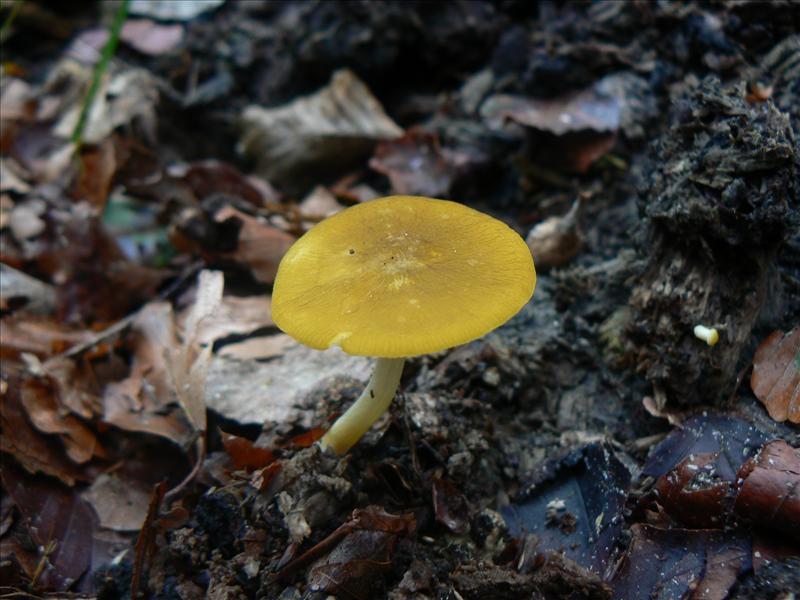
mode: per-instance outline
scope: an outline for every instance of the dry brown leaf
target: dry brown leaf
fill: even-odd
[[[274,453],[269,449],[256,446],[251,440],[222,431],[222,440],[225,450],[230,457],[236,469],[260,469],[272,463],[275,458]]]
[[[220,356],[224,356],[240,360],[264,360],[274,358],[282,355],[289,349],[296,346],[296,342],[289,336],[285,334],[277,334],[270,336],[266,336],[252,337],[237,343],[229,344],[222,347],[218,353]]]
[[[220,271],[202,271],[198,278],[196,301],[188,314],[183,334],[183,343],[178,346],[166,347],[165,352],[167,371],[173,384],[177,400],[183,408],[196,431],[204,432],[206,428],[206,411],[204,395],[205,383],[210,362],[212,349],[211,345],[201,346],[197,341],[202,323],[213,315],[221,303],[225,279]]]
[[[381,142],[376,148],[369,165],[374,170],[388,177],[391,184],[392,192],[397,194],[420,195],[431,197],[443,197],[450,193],[454,180],[466,170],[470,163],[480,161],[480,157],[441,147],[437,135],[417,127],[409,129],[401,139]]]
[[[175,391],[166,370],[164,358],[165,349],[177,347],[177,343],[171,306],[164,302],[156,302],[145,306],[137,315],[127,340],[134,355],[128,378],[106,385],[103,396],[104,420],[124,430],[145,432],[165,437],[182,446],[190,440],[192,433],[178,406]]]
[[[355,74],[348,70],[340,70],[334,74],[329,85],[316,93],[298,99],[284,106],[267,109],[256,106],[247,107],[242,114],[240,147],[244,154],[257,161],[257,171],[268,180],[285,186],[295,181],[307,180],[314,169],[322,170],[351,163],[366,156],[377,141],[398,138],[403,132],[386,114],[382,106]]]
[[[40,472],[57,478],[71,487],[78,480],[88,479],[83,470],[64,456],[64,450],[53,436],[44,436],[33,428],[27,418],[19,397],[19,381],[11,380],[5,393],[0,394],[0,424],[2,424],[2,435],[0,435],[0,451],[14,457],[28,472],[35,474]]]
[[[101,474],[88,489],[82,493],[82,498],[92,505],[99,517],[101,526],[116,531],[138,531],[141,527],[147,514],[150,497],[150,487],[143,482],[130,480],[124,480],[115,474]]]
[[[85,201],[102,211],[108,199],[112,181],[118,167],[115,153],[114,142],[110,137],[95,146],[85,146],[81,149],[80,156],[81,167],[77,170],[77,176],[73,184],[70,196],[77,201]]]
[[[800,423],[800,327],[796,327],[787,334],[777,331],[769,335],[758,348],[753,360],[753,371],[751,377],[751,387],[755,395],[765,406],[770,416],[775,420],[781,422],[788,420],[793,423]]]
[[[0,310],[15,310],[21,307],[27,313],[44,315],[51,314],[55,308],[55,290],[52,286],[28,275],[3,263],[0,263]]]
[[[195,342],[202,345],[211,344],[218,340],[233,335],[241,335],[274,325],[271,316],[271,302],[269,296],[250,296],[246,297],[224,296],[216,311],[199,323],[198,329],[195,333]],[[181,313],[178,318],[178,322],[185,330],[187,317],[192,308],[188,308]]]
[[[271,225],[231,207],[226,206],[215,215],[215,220],[220,223],[229,219],[236,219],[241,222],[241,226],[236,251],[221,255],[249,268],[255,279],[262,283],[273,283],[280,260],[295,240],[293,236]]]
[[[62,322],[47,318],[37,317],[20,317],[13,316],[0,319],[0,355],[4,360],[13,359],[18,359],[22,353],[28,353],[44,358],[65,350],[71,346],[85,341],[91,338],[91,332],[66,327]]]
[[[30,420],[37,429],[44,433],[58,434],[64,444],[68,457],[74,462],[81,464],[87,462],[95,455],[103,457],[105,453],[92,430],[77,417],[69,413],[61,404],[52,385],[44,380],[29,378],[21,384],[20,398]]]
[[[202,271],[199,276],[196,300],[186,317],[185,325],[179,342],[171,304],[164,302],[157,302],[147,305],[136,315],[129,338],[133,348],[133,360],[129,377],[106,386],[103,399],[105,421],[126,430],[148,432],[165,437],[183,445],[191,439],[194,431],[206,431],[206,413],[204,399],[205,380],[211,358],[211,346],[203,346],[197,341],[203,324],[216,310],[221,300],[224,281],[221,272]],[[188,422],[175,409],[179,406]]]
[[[538,100],[525,97],[498,94],[487,99],[481,107],[481,115],[490,127],[496,129],[505,129],[510,125],[518,130],[522,128],[530,137],[529,151],[534,161],[563,168],[580,173],[585,173],[595,161],[604,155],[613,147],[621,121],[622,103],[607,90],[603,80],[590,88],[548,100]]]
[[[775,440],[766,444],[755,458],[750,460],[741,467],[737,475],[739,481],[743,481],[733,508],[737,515],[790,535],[800,540],[800,450],[792,447],[785,440]]]
[[[120,39],[141,53],[151,56],[157,56],[168,52],[176,48],[183,41],[184,28],[178,24],[159,24],[147,19],[127,19],[120,33]]]
[[[89,110],[83,132],[84,143],[96,144],[107,138],[118,126],[129,125],[135,121],[140,124],[146,136],[151,139],[155,138],[156,113],[155,109],[159,96],[156,83],[152,75],[146,70],[133,68],[117,69],[112,67],[101,81],[100,87]],[[88,65],[79,65],[73,61],[72,65],[57,65],[51,72],[50,81],[60,79],[61,84],[68,88],[60,118],[52,131],[62,139],[70,139],[80,116],[86,91],[93,76],[94,68]]]
[[[206,405],[222,415],[240,423],[253,423],[262,424],[266,422],[295,424],[307,428],[315,426],[313,400],[308,397],[310,391],[335,377],[347,377],[362,381],[368,380],[373,366],[368,358],[348,355],[336,347],[323,351],[315,350],[294,342],[287,343],[288,347],[282,355],[265,362],[249,360],[236,360],[223,356],[214,356],[209,372],[206,393]]]
[[[313,225],[313,223],[333,215],[345,208],[345,207],[338,202],[335,195],[327,188],[323,186],[316,186],[303,200],[298,207],[304,218],[310,220],[309,227]]]

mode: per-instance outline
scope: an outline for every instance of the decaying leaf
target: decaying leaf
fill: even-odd
[[[275,358],[281,356],[290,350],[296,347],[297,343],[287,334],[279,333],[274,335],[264,336],[257,336],[251,337],[236,343],[227,344],[220,349],[218,355],[240,360],[266,360]]]
[[[129,479],[122,479],[116,474],[101,474],[82,495],[83,499],[92,505],[99,518],[99,524],[103,527],[117,531],[137,531],[141,528],[146,516],[150,497],[150,490],[143,482]]]
[[[97,517],[91,507],[74,491],[51,479],[40,477],[30,477],[10,463],[0,466],[0,476],[4,489],[12,498],[26,520],[27,528],[37,547],[41,568],[37,581],[37,589],[64,591],[73,585],[89,568],[92,563],[94,541],[93,534],[97,524]]]
[[[529,146],[531,157],[534,161],[561,167],[580,173],[586,172],[593,163],[613,147],[620,124],[620,102],[605,90],[600,82],[593,87],[550,100],[537,100],[525,97],[498,94],[490,97],[481,106],[480,113],[490,128],[505,129],[510,122],[517,127],[521,126],[531,139]]]
[[[131,337],[134,355],[130,373],[126,379],[106,386],[103,398],[105,420],[123,429],[151,433],[165,437],[182,445],[191,438],[192,431],[206,431],[206,414],[204,400],[205,381],[211,356],[211,345],[203,346],[198,342],[203,322],[213,314],[221,300],[224,281],[221,272],[202,271],[198,280],[196,301],[187,315],[180,342],[171,305],[165,302],[156,302],[145,306],[134,319]],[[189,424],[174,409],[181,406]]]
[[[303,565],[329,551],[327,555],[317,561],[309,570],[308,583],[311,590],[340,594],[344,597],[361,598],[371,597],[370,584],[376,576],[390,569],[396,546],[401,539],[412,534],[416,527],[416,520],[413,514],[393,515],[375,505],[353,511],[350,519],[326,538],[286,566],[279,574],[279,579],[294,572]]]
[[[102,457],[105,453],[91,428],[77,417],[65,411],[57,395],[57,391],[51,382],[43,378],[35,378],[31,377],[22,382],[20,397],[23,405],[31,421],[36,428],[43,433],[58,434],[63,442],[68,457],[75,463],[82,464],[88,461],[95,455]]]
[[[501,509],[512,537],[522,539],[531,534],[536,541],[535,546],[530,549],[530,560],[534,560],[534,554],[557,550],[580,565],[597,573],[603,573],[611,562],[614,542],[622,531],[622,521],[619,517],[631,475],[608,447],[597,442],[572,451],[562,457],[553,459],[544,464],[515,502]]]
[[[796,327],[786,334],[776,330],[763,341],[757,350],[753,360],[753,370],[750,383],[755,395],[765,406],[770,416],[780,422],[787,420],[793,423],[800,423],[800,327]]]
[[[215,220],[220,223],[230,220],[238,220],[241,224],[237,244],[235,251],[221,255],[249,268],[255,279],[263,283],[273,283],[280,260],[295,240],[294,237],[275,227],[231,207],[225,207],[215,214]]]
[[[800,540],[800,450],[793,448],[782,439],[767,443],[757,456],[746,463],[740,470],[738,476],[743,482],[734,506],[736,514],[759,524],[792,536],[796,540]]]
[[[206,428],[206,409],[204,401],[204,393],[206,378],[211,358],[211,345],[201,346],[197,340],[201,324],[215,313],[221,303],[224,285],[223,273],[216,271],[202,271],[198,279],[196,300],[186,320],[182,344],[165,350],[166,365],[178,400],[196,431],[204,432]]]
[[[355,160],[365,157],[378,141],[401,137],[402,131],[386,114],[380,104],[361,81],[349,69],[335,72],[329,85],[316,93],[296,100],[286,106],[270,109],[253,106],[247,107],[242,114],[240,148],[245,155],[257,161],[257,171],[270,181],[288,186],[298,180],[308,181],[311,173],[342,167]]]
[[[0,310],[13,310],[19,308],[24,308],[25,312],[42,315],[51,314],[55,308],[55,292],[52,286],[10,266],[0,262]]]
[[[719,459],[719,453],[692,453],[671,471],[660,478],[655,485],[658,502],[670,516],[683,525],[695,528],[721,528],[730,517],[730,510],[735,492],[734,482],[721,479],[717,473],[716,464]]]
[[[106,138],[118,127],[132,124],[135,120],[141,125],[146,136],[153,140],[155,136],[156,113],[155,108],[159,96],[155,81],[150,72],[142,69],[127,68],[123,70],[117,70],[112,66],[107,77],[101,80],[101,85],[89,111],[83,133],[83,142],[95,144]],[[61,139],[70,139],[81,113],[84,96],[93,75],[93,68],[88,65],[80,65],[75,62],[54,67],[49,83],[50,88],[59,85],[73,87],[75,92],[66,96],[70,103],[62,108],[62,115],[52,131]]]
[[[2,427],[2,435],[0,435],[0,452],[15,458],[17,462],[31,474],[44,473],[57,478],[71,487],[79,480],[88,480],[89,478],[85,471],[65,456],[63,447],[55,436],[44,436],[31,425],[19,398],[19,384],[16,379],[9,382],[7,391],[0,395],[0,423]],[[2,463],[10,462],[4,455]]]
[[[269,296],[249,296],[245,297],[231,296],[224,296],[215,311],[197,323],[197,329],[194,334],[195,342],[202,345],[212,344],[218,340],[229,336],[247,334],[273,325],[271,317],[271,304]],[[178,314],[178,322],[185,330],[188,316],[192,307]]]
[[[164,353],[167,348],[175,348],[177,344],[171,306],[167,303],[159,302],[147,305],[138,313],[128,337],[133,356],[130,372],[127,378],[107,385],[103,393],[104,420],[122,429],[149,433],[166,437],[182,446],[191,438],[191,430],[178,406],[175,391],[164,364]]]
[[[296,342],[287,342],[287,346],[282,355],[264,363],[248,360],[235,360],[217,355],[211,363],[206,390],[206,405],[223,416],[241,423],[292,423],[306,428],[313,427],[313,409],[307,396],[312,389],[337,376],[349,377],[362,381],[368,380],[371,374],[371,363],[367,358],[348,355],[336,347],[322,352],[311,349]]]
[[[377,147],[369,164],[372,169],[388,177],[391,183],[392,192],[396,194],[419,195],[431,197],[448,197],[455,179],[464,172],[472,162],[477,162],[478,158],[465,153],[441,147],[437,136],[420,128],[411,128],[400,139],[381,142]]]
[[[268,465],[274,461],[275,457],[273,452],[269,449],[256,446],[249,439],[224,432],[222,432],[222,439],[225,450],[230,457],[236,469],[260,469]]]
[[[208,11],[213,10],[224,4],[225,0],[183,0],[177,3],[172,0],[133,0],[130,4],[129,12],[134,15],[142,15],[161,20],[174,21],[189,21]]]
[[[120,33],[120,39],[141,53],[151,56],[157,56],[168,52],[176,48],[183,41],[184,29],[180,24],[159,24],[147,19],[128,19],[124,24]]]
[[[628,600],[649,600],[653,598],[690,598],[694,600],[724,600],[740,576],[752,568],[752,556],[751,543],[748,537],[720,530],[661,529],[647,525],[635,524],[631,527],[633,538],[612,580],[614,598],[624,598]]]

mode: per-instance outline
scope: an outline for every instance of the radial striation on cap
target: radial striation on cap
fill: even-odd
[[[537,280],[530,251],[521,237],[503,222],[456,202],[409,196],[392,196],[355,205],[319,223],[297,241],[284,256],[275,281],[272,302],[273,319],[277,326],[300,342],[320,350],[337,344],[349,354],[393,358],[432,353],[476,339],[507,321],[531,298]]]

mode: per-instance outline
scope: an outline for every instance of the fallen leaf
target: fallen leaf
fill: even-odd
[[[51,479],[30,476],[10,464],[3,464],[0,468],[0,476],[4,489],[13,499],[26,521],[26,525],[40,555],[42,570],[36,581],[36,588],[42,590],[65,591],[87,572],[92,562],[92,552],[94,544],[93,533],[97,523],[97,517],[91,507],[78,496],[76,492]]]
[[[271,302],[269,296],[249,296],[245,297],[231,296],[224,296],[216,310],[200,322],[194,335],[196,343],[203,345],[212,344],[218,340],[231,336],[248,334],[257,330],[273,326],[271,315]],[[181,312],[178,317],[178,322],[185,330],[187,317],[191,308]],[[224,345],[223,351],[230,346]]]
[[[284,106],[268,109],[255,106],[246,107],[240,119],[240,148],[243,153],[257,162],[257,171],[269,181],[285,187],[302,185],[326,171],[344,168],[366,156],[378,141],[400,137],[403,132],[386,114],[378,101],[361,81],[350,70],[342,70],[335,72],[329,85],[316,93],[296,100]]]
[[[178,406],[174,388],[166,369],[164,358],[165,349],[177,347],[176,335],[171,306],[163,301],[144,306],[134,320],[131,331],[124,340],[134,355],[128,377],[120,381],[109,383],[103,393],[104,421],[125,430],[149,433],[167,438],[182,446],[191,439],[191,428],[184,418],[182,409]]]
[[[737,515],[800,540],[800,451],[781,439],[767,443],[756,457],[744,464],[737,475],[743,481],[733,508]]]
[[[178,47],[183,40],[184,28],[178,24],[165,25],[156,23],[147,19],[127,19],[124,24],[120,33],[120,40],[124,42],[136,50],[149,56],[158,56],[171,51]]]
[[[694,528],[722,528],[730,517],[730,511],[735,493],[734,482],[722,480],[717,475],[716,464],[719,459],[719,453],[692,453],[671,471],[661,477],[655,484],[658,502],[670,516],[682,525]]]
[[[253,442],[246,438],[227,433],[222,431],[222,440],[225,450],[231,458],[236,469],[261,469],[274,461],[275,457],[273,452],[268,449],[255,446]]]
[[[188,315],[182,336],[183,343],[166,348],[164,354],[167,370],[173,384],[176,397],[196,431],[205,432],[207,424],[204,391],[212,350],[211,346],[201,346],[197,340],[202,323],[213,315],[221,303],[224,285],[224,276],[220,271],[203,271],[199,274],[195,301]]]
[[[24,315],[14,315],[0,319],[0,355],[5,360],[18,360],[23,353],[32,354],[43,359],[65,350],[74,345],[91,339],[91,332],[66,326],[63,322],[47,317],[36,317]]]
[[[318,561],[309,569],[308,578],[309,589],[313,591],[321,591],[358,598],[368,598],[372,582],[376,577],[390,569],[395,548],[401,537],[408,536],[416,527],[413,515],[392,515],[375,506],[371,506],[354,512],[351,519],[336,531],[345,530],[347,534],[326,557]]]
[[[307,395],[316,387],[338,376],[350,377],[365,382],[369,379],[372,369],[370,359],[348,355],[337,348],[322,351],[314,350],[295,342],[282,355],[264,363],[247,360],[240,361],[221,356],[215,356],[211,364],[206,389],[206,405],[223,416],[243,424],[288,423],[307,428],[314,426],[314,412]]]
[[[619,103],[615,98],[594,88],[590,88],[548,100],[538,100],[520,96],[502,95],[495,95],[486,100],[481,108],[481,114],[491,127],[502,128],[507,121],[544,131],[560,136],[567,133],[588,130],[598,132],[616,132],[620,123]]]
[[[521,128],[529,136],[528,153],[534,162],[560,167],[584,174],[594,162],[608,152],[614,145],[621,118],[621,102],[607,91],[602,81],[593,87],[549,100],[537,100],[525,97],[498,94],[490,97],[481,106],[480,113],[489,127],[498,130],[508,129],[508,123]]]
[[[142,128],[145,136],[151,140],[155,139],[156,119],[156,106],[159,97],[157,85],[152,75],[147,70],[128,67],[124,68],[117,68],[112,65],[105,78],[101,79],[101,83],[87,116],[82,139],[85,143],[96,144],[108,137],[117,127],[130,125],[136,120]],[[80,69],[76,62],[74,66],[60,70],[58,66],[53,69],[53,77],[60,73],[62,78],[61,84],[75,91],[65,96],[69,101],[61,110],[61,116],[53,129],[55,135],[65,140],[70,139],[80,116],[86,91],[93,76],[94,68],[90,65],[82,65]]]
[[[368,164],[372,169],[388,177],[390,181],[393,193],[404,195],[421,195],[431,197],[445,197],[450,194],[454,181],[466,171],[472,164],[483,161],[482,157],[475,156],[448,148],[442,148],[437,135],[416,127],[408,130],[401,139],[380,142]]]
[[[647,525],[635,524],[631,527],[632,539],[611,581],[615,598],[624,598],[628,600],[650,600],[655,597],[662,598],[687,598],[693,600],[724,600],[741,576],[752,568],[751,545],[749,538],[728,531],[714,530],[661,529]]]
[[[77,417],[68,413],[59,400],[52,383],[42,378],[29,377],[22,382],[20,395],[21,401],[33,425],[41,432],[59,435],[64,445],[68,457],[74,462],[80,464],[87,462],[95,456],[104,457],[105,452],[91,429]]]
[[[49,315],[55,310],[55,290],[52,286],[10,266],[0,262],[0,310],[6,311],[22,309],[27,313],[39,315]]]
[[[132,0],[129,7],[130,14],[147,16],[156,19],[170,21],[189,21],[204,13],[215,9],[224,4],[225,0],[182,0],[178,2],[171,0]]]
[[[778,331],[773,332],[759,345],[753,360],[753,370],[750,383],[756,397],[763,403],[771,417],[778,422],[788,420],[793,423],[800,423],[800,327],[796,327],[787,334]]]
[[[622,532],[622,520],[621,515],[631,475],[609,448],[599,443],[593,443],[546,462],[534,476],[514,502],[500,510],[508,525],[511,536],[520,540],[531,534],[537,536],[536,553],[559,551],[583,567],[602,575],[611,562],[614,543]]]
[[[95,146],[82,146],[79,156],[81,166],[77,171],[77,175],[69,194],[75,201],[85,201],[102,211],[106,204],[110,193],[112,180],[116,172],[117,166],[113,140],[107,138]]]
[[[345,207],[338,202],[335,195],[324,186],[316,186],[301,202],[298,207],[304,218],[316,222],[333,215],[345,208]]]
[[[692,454],[715,454],[719,456],[715,469],[715,476],[726,482],[735,482],[738,470],[745,461],[754,456],[770,437],[758,429],[751,423],[740,418],[724,415],[704,414],[687,419],[680,428],[675,429],[653,449],[642,468],[642,475],[659,479]]]
[[[46,436],[35,430],[28,420],[20,399],[20,387],[18,378],[13,378],[8,381],[8,388],[5,393],[0,394],[0,422],[2,426],[2,435],[0,435],[0,451],[14,458],[27,471],[32,474],[43,473],[57,478],[69,486],[75,485],[76,481],[89,479],[84,470],[64,456],[64,449],[55,436]],[[3,463],[10,462],[4,459]]]
[[[218,355],[240,360],[266,360],[275,358],[281,356],[291,349],[296,347],[296,343],[291,337],[286,334],[281,333],[269,336],[259,336],[251,337],[242,341],[225,345],[219,350]]]
[[[193,211],[176,224],[171,235],[172,242],[181,251],[200,254],[209,263],[232,263],[248,269],[257,281],[268,284],[273,282],[279,262],[287,250],[295,242],[295,237],[278,228],[273,225],[230,206],[226,205],[218,209],[212,209],[212,213]]]
[[[263,207],[266,201],[275,201],[277,194],[269,185],[262,181],[260,185],[267,185],[267,190],[262,190],[256,185],[252,178],[248,178],[234,167],[226,163],[214,160],[191,162],[181,180],[188,184],[198,201],[202,201],[214,195],[223,195],[234,200],[242,200],[255,207]]]
[[[92,505],[99,518],[99,524],[103,527],[117,531],[139,531],[143,524],[147,513],[150,496],[150,488],[142,482],[130,479],[123,480],[116,474],[100,474],[89,488],[82,493],[82,498]]]
[[[31,175],[25,172],[21,165],[11,157],[4,156],[0,158],[0,192],[11,192],[17,194],[26,194],[30,191],[31,187],[27,180]]]

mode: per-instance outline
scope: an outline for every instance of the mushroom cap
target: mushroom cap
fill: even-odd
[[[476,339],[507,321],[525,305],[533,294],[536,278],[532,256],[524,240],[503,222],[458,203],[415,196],[391,196],[350,207],[321,222],[295,242],[280,263],[273,290],[272,317],[277,326],[303,344],[321,350],[337,344],[349,354],[393,358],[406,357],[439,351]]]

